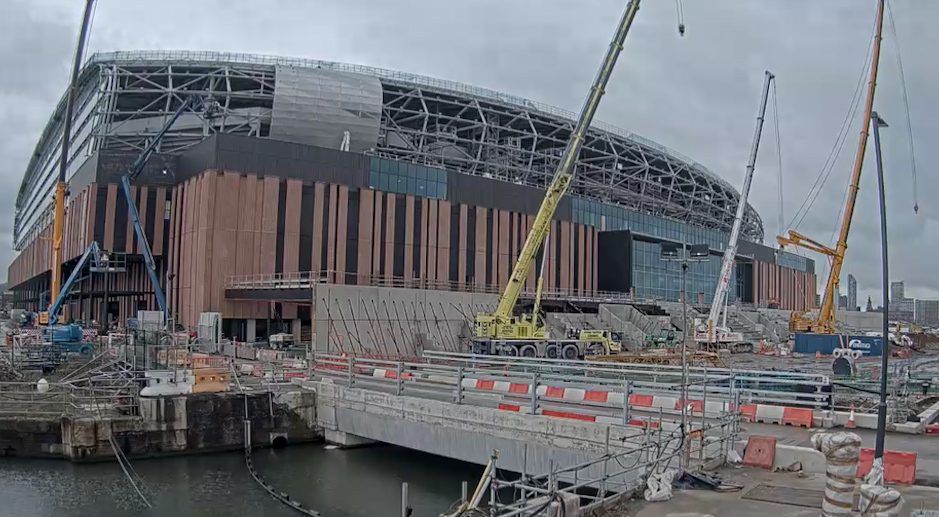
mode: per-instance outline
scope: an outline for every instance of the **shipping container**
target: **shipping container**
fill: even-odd
[[[864,357],[880,357],[883,350],[883,338],[879,336],[852,336],[836,334],[796,333],[793,351],[798,353],[814,355],[818,352],[829,357],[837,347],[860,350]]]

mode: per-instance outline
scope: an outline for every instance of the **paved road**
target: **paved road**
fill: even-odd
[[[743,499],[749,492],[761,484],[792,488],[801,492],[809,490],[823,490],[825,485],[825,474],[813,475],[804,478],[794,473],[772,473],[759,468],[722,469],[721,474],[724,480],[745,486],[741,491],[721,493],[709,490],[675,490],[673,499],[665,502],[647,503],[641,500],[634,500],[606,514],[611,517],[640,517],[685,516],[689,517],[709,515],[720,516],[751,517],[777,516],[782,517],[815,517],[819,515],[822,497],[818,497],[818,506],[814,508],[795,506],[790,502],[774,503]],[[904,496],[904,505],[900,512],[902,516],[909,515],[911,510],[922,508],[939,510],[939,489],[919,486],[894,486]]]
[[[885,441],[885,449],[917,453],[917,478],[919,482],[939,487],[939,435],[913,435],[898,433],[887,433]],[[776,436],[779,443],[798,446],[812,447],[810,439],[812,435],[818,432],[829,432],[833,430],[821,429],[808,429],[797,427],[783,426],[768,424],[744,423],[742,440],[751,435]],[[863,429],[853,429],[855,433],[862,438],[862,446],[874,448],[876,439],[875,430]]]

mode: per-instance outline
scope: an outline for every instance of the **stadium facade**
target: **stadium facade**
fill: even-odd
[[[122,172],[187,95],[214,96],[221,108],[211,119],[190,111],[177,121],[133,189],[169,297],[171,311],[182,325],[193,325],[200,311],[220,311],[230,321],[267,317],[267,304],[225,299],[225,284],[231,276],[321,271],[333,282],[362,284],[377,278],[448,282],[460,290],[504,285],[572,128],[573,113],[490,90],[394,71],[322,61],[225,53],[145,52],[96,53],[82,68],[68,175],[70,192],[65,233],[65,274],[90,241],[129,258],[128,273],[88,277],[72,294],[67,310],[72,318],[101,321],[107,316],[122,319],[154,304],[118,184]],[[739,197],[734,187],[692,159],[623,129],[596,122],[589,132],[570,192],[555,216],[547,251],[546,286],[582,292],[605,290],[631,292],[637,297],[679,301],[682,292],[679,265],[659,259],[659,243],[709,244],[712,258],[689,266],[688,293],[693,303],[710,303]],[[36,146],[17,197],[14,244],[21,252],[9,269],[10,283],[18,306],[35,310],[45,304],[49,280],[50,195],[55,180],[64,103],[60,103]],[[736,264],[736,301],[801,310],[813,306],[816,279],[812,260],[761,245],[765,233],[758,213],[748,205]],[[277,305],[283,319],[309,319],[310,308],[286,302]]]

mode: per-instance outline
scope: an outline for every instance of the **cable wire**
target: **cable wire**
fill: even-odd
[[[918,192],[915,155],[909,104],[908,93],[902,62],[900,46],[891,6],[890,2],[886,2],[890,30],[893,38],[900,82],[908,135],[910,156],[912,172],[912,182],[914,206],[913,205],[914,213],[918,214]]]
[[[678,29],[680,36],[684,36],[685,31],[685,27],[683,13],[683,7],[682,0],[676,0],[676,7],[678,22]]]
[[[795,229],[799,227],[814,204],[821,190],[827,181],[844,145],[850,128],[856,116],[858,106],[860,102],[862,89],[866,72],[873,55],[873,39],[876,32],[876,24],[872,29],[868,50],[857,82],[855,91],[847,111],[840,130],[835,142],[813,185],[799,209],[787,227]]]

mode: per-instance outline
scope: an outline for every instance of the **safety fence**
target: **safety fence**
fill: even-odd
[[[423,363],[399,362],[320,353],[315,355],[312,370],[314,375],[344,381],[348,386],[387,390],[399,395],[422,396],[440,399],[442,394],[456,404],[482,405],[506,411],[667,431],[674,430],[682,419],[692,428],[702,429],[708,422],[730,414],[750,414],[756,419],[758,405],[741,404],[737,391],[715,392],[703,390],[685,402],[667,394],[652,395],[653,390],[646,383],[623,379],[601,378],[538,372],[529,373],[506,370]],[[711,379],[703,379],[702,386],[707,387]]]
[[[781,371],[748,370],[700,366],[689,366],[684,374],[681,366],[650,364],[620,363],[609,361],[574,361],[559,359],[488,356],[436,351],[424,351],[423,359],[441,364],[476,368],[508,370],[527,373],[555,374],[594,379],[629,379],[635,393],[653,395],[677,395],[681,390],[683,375],[687,375],[688,383],[688,392],[700,398],[705,393],[713,399],[731,400],[731,394],[737,394],[742,403],[751,404],[785,405],[817,409],[828,408],[831,403],[831,381],[827,375]]]

